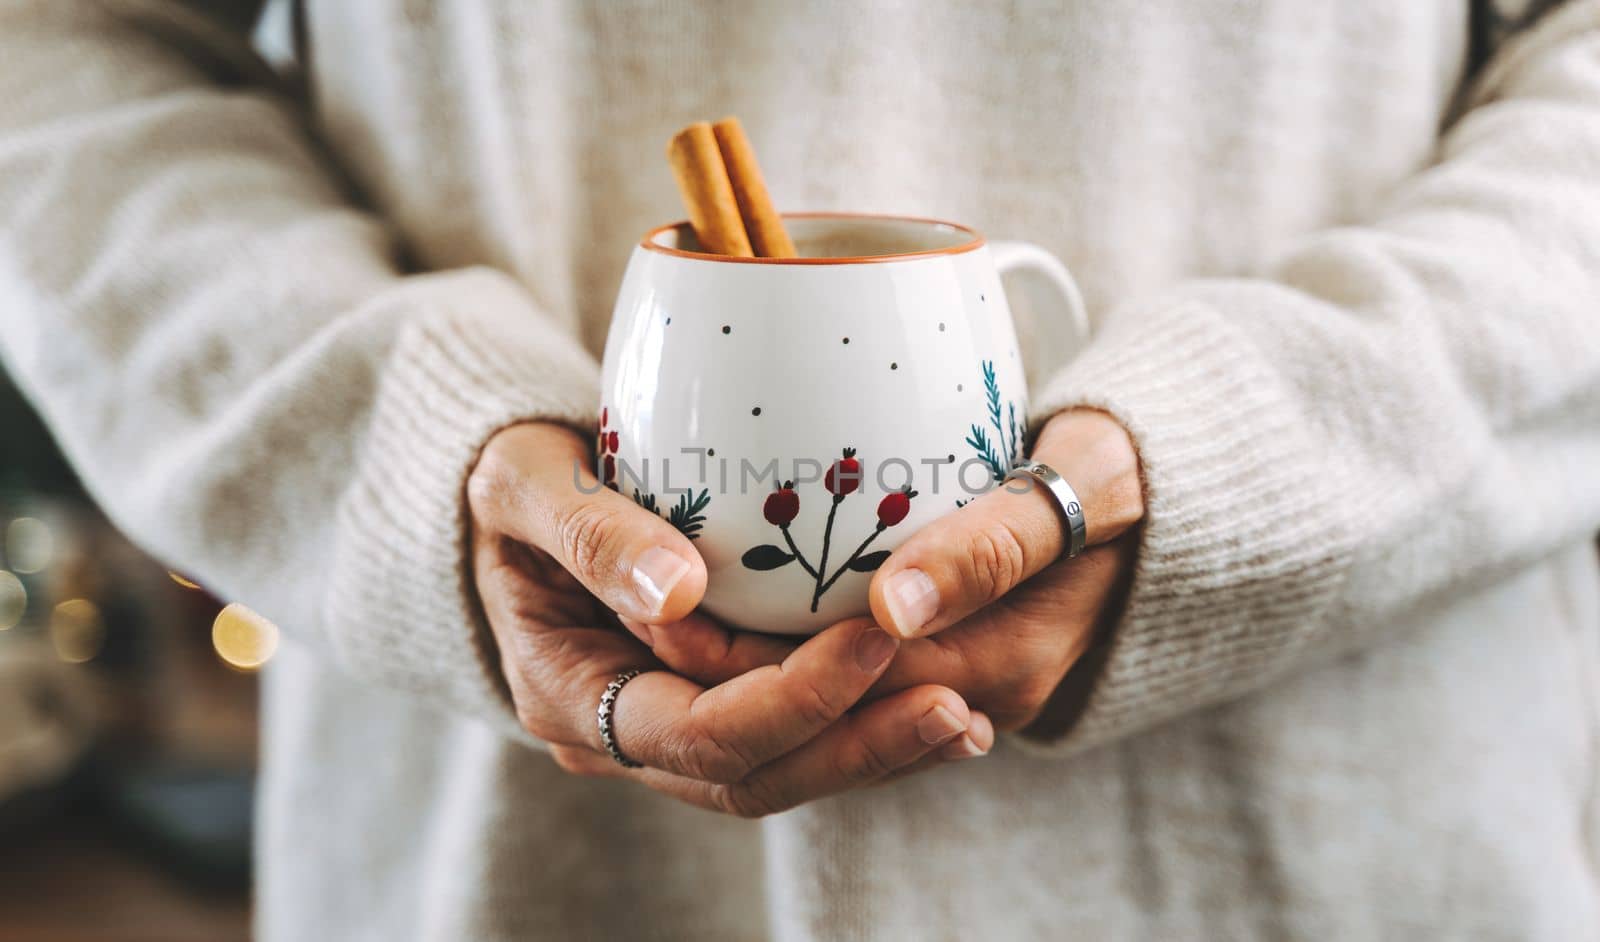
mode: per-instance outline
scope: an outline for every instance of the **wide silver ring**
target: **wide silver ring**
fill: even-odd
[[[621,672],[606,687],[601,697],[597,711],[597,720],[601,742],[607,752],[617,763],[626,768],[641,768],[642,764],[626,757],[618,747],[614,733],[613,722],[615,703],[623,687],[630,681],[641,674],[641,670],[634,669]]]
[[[1049,492],[1065,522],[1067,547],[1064,555],[1068,558],[1077,557],[1085,547],[1087,526],[1081,503],[1073,489],[1061,475],[1044,463],[1031,461],[1020,465],[1010,471],[1006,479],[1025,477],[1041,485]]]

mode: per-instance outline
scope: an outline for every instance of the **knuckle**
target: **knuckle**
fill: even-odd
[[[995,710],[990,715],[991,721],[995,730],[1005,732],[1014,732],[1024,729],[1030,725],[1036,717],[1036,714],[1020,711]]]
[[[782,798],[773,787],[762,780],[758,779],[748,782],[720,786],[715,793],[718,806],[726,813],[744,819],[759,819],[784,810],[785,804]]]
[[[762,816],[749,801],[745,791],[733,785],[719,785],[710,792],[711,803],[718,811],[732,817],[754,820]]]
[[[1035,712],[1042,709],[1054,692],[1055,685],[1041,678],[1033,678],[1020,683],[1018,695],[1022,705],[1025,709]]]
[[[733,785],[745,779],[754,768],[753,763],[736,749],[713,736],[701,735],[692,739],[683,753],[685,771],[692,777],[703,781],[721,785]]]
[[[608,679],[601,668],[589,662],[593,652],[583,644],[583,639],[577,631],[554,630],[525,634],[517,647],[517,672],[524,687],[542,701],[551,700],[558,702],[560,697],[582,698],[586,701],[592,689],[602,689]]]
[[[962,561],[964,581],[977,596],[986,601],[997,599],[1018,582],[1025,569],[1025,553],[1021,543],[1014,532],[1003,524],[993,523],[968,532],[958,558]]]
[[[467,480],[467,494],[468,504],[475,514],[482,514],[486,509],[502,502],[510,485],[512,476],[506,460],[491,443],[480,456]]]
[[[503,673],[512,696],[515,715],[520,726],[530,734],[547,742],[567,737],[567,711],[556,704],[596,702],[610,675],[599,673],[588,662],[588,655],[574,632],[552,631],[518,635],[502,648]]]
[[[609,554],[609,541],[617,530],[617,512],[601,501],[590,500],[576,503],[560,521],[558,538],[563,558],[573,573],[582,577],[593,577],[602,572]]]
[[[598,777],[598,773],[594,768],[593,764],[582,751],[571,747],[552,745],[549,749],[549,753],[555,762],[564,772],[581,777]]]
[[[556,732],[556,726],[552,722],[548,711],[518,698],[515,704],[515,715],[520,726],[531,735],[541,740],[548,741],[553,738]]]
[[[1038,679],[1024,679],[1013,684],[999,699],[990,712],[992,720],[999,726],[1014,728],[1026,725],[1039,715],[1054,692],[1054,685]]]
[[[884,777],[893,772],[896,768],[870,739],[862,738],[855,747],[841,753],[835,764],[834,772],[841,781],[852,786],[864,784]]]
[[[832,723],[844,711],[832,703],[829,696],[813,681],[799,677],[797,681],[797,689],[792,701],[793,716],[807,728],[813,729],[824,727]]]

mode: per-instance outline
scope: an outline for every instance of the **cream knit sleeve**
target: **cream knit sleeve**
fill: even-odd
[[[1333,654],[1377,640],[1409,614],[1522,568],[1600,529],[1600,3],[1580,0],[1558,9],[1502,50],[1476,85],[1470,109],[1442,137],[1435,165],[1406,183],[1367,226],[1318,232],[1290,247],[1265,279],[1198,281],[1114,311],[1089,349],[1041,391],[1040,415],[1082,404],[1118,415],[1138,441],[1149,513],[1128,608],[1074,683],[1088,684],[1087,699],[1074,727],[1045,751],[1066,752],[1121,736],[1254,689]]]
[[[428,697],[443,706],[513,725],[463,572],[463,479],[490,432],[522,418],[587,423],[597,397],[596,365],[585,350],[506,276],[482,269],[405,276],[383,226],[351,205],[312,147],[300,112],[261,84],[270,80],[239,37],[173,3],[38,0],[0,5],[0,357],[43,414],[87,485],[118,525],[169,565],[197,577],[225,599],[243,601],[356,676]]]

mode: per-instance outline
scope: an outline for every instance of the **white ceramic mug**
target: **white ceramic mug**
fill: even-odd
[[[791,259],[737,259],[698,252],[686,223],[654,229],[634,250],[619,295],[605,352],[599,456],[602,481],[667,519],[692,538],[710,570],[704,609],[742,628],[785,634],[809,634],[844,618],[866,613],[870,573],[917,528],[994,486],[1022,453],[1027,402],[1024,374],[1000,275],[1018,270],[1053,290],[1057,319],[1070,327],[1074,353],[1088,335],[1083,301],[1066,267],[1043,249],[1024,243],[987,243],[977,232],[951,223],[899,217],[803,213],[784,217],[802,257]]]

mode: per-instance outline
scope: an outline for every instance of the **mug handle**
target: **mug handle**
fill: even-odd
[[[1056,256],[1036,244],[1019,241],[1001,240],[988,243],[997,270],[1001,276],[1016,275],[1034,316],[1034,332],[1055,334],[1059,340],[1059,325],[1065,323],[1072,332],[1066,343],[1060,347],[1066,351],[1065,359],[1069,360],[1082,350],[1090,335],[1090,325],[1084,301],[1075,281],[1066,267]],[[1044,313],[1063,309],[1066,317],[1046,318]]]

